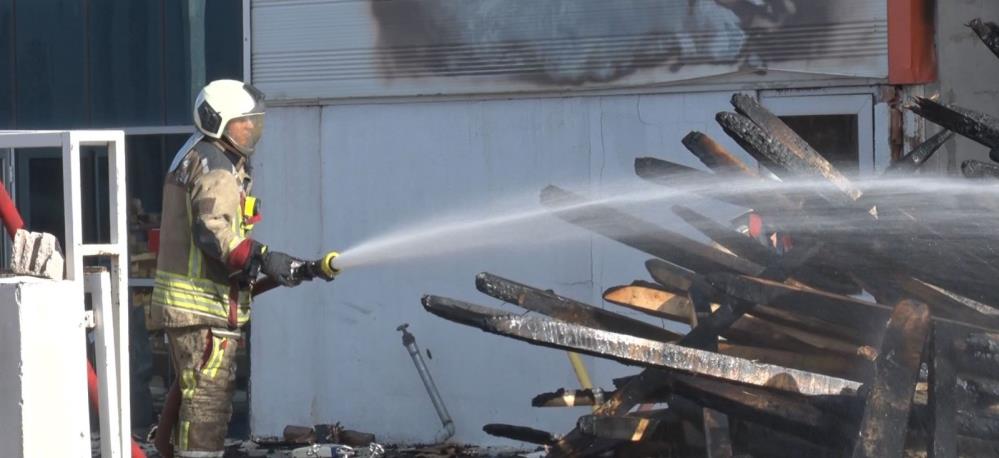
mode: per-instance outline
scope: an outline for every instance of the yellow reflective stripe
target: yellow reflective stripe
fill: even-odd
[[[182,398],[188,400],[193,398],[195,392],[196,382],[194,371],[189,369],[182,370],[181,379]]]
[[[219,302],[220,296],[215,288],[209,289],[192,288],[190,285],[179,284],[170,282],[170,283],[158,280],[154,280],[154,287],[160,289],[177,291],[185,294],[201,296],[206,299],[215,302]]]
[[[202,303],[187,301],[177,297],[167,292],[160,292],[160,294],[154,293],[153,300],[162,304],[179,308],[203,312],[210,315],[222,318],[226,318],[228,316],[227,312],[220,304]]]
[[[161,303],[163,302],[154,299],[152,302],[151,307],[159,307],[169,309],[173,309],[194,315],[198,315],[221,321],[227,321],[227,316],[223,316],[213,313],[204,312],[187,307]],[[249,308],[239,308],[237,318],[239,324],[245,324],[249,319],[250,312]]]
[[[216,376],[222,364],[224,353],[224,349],[221,344],[225,340],[217,337],[213,337],[213,351],[210,359],[203,369],[202,372],[212,378]]]
[[[195,266],[196,270],[193,272],[193,276],[197,278],[203,277],[203,272],[204,262],[203,255],[202,251],[198,248],[194,246],[193,254],[194,252]]]
[[[182,293],[198,295],[213,302],[224,302],[228,303],[228,286],[209,281],[192,279],[185,277],[164,273],[158,273],[153,285],[162,289],[171,290],[177,290]],[[239,292],[239,301],[241,305],[248,305],[250,302],[250,291],[243,290]]]
[[[222,308],[226,307],[227,301],[222,301],[216,296],[193,293],[181,290],[176,290],[160,285],[156,285],[160,287],[154,289],[153,295],[161,299],[172,300],[177,300],[187,302],[195,303],[207,306],[214,306]]]
[[[157,271],[156,275],[157,279],[161,279],[165,281],[174,282],[188,283],[195,286],[199,286],[204,289],[209,290],[216,287],[226,287],[224,285],[205,278],[200,278],[177,274],[164,271]]]
[[[216,296],[207,296],[189,293],[184,291],[179,291],[157,285],[153,292],[153,301],[160,301],[165,304],[170,305],[174,302],[186,302],[208,307],[215,307],[221,309],[228,309],[228,294],[220,298]],[[237,300],[241,307],[249,307],[249,293],[245,292],[241,292]]]
[[[178,445],[178,449],[183,450],[187,450],[189,446],[190,421],[181,421],[181,427],[179,430]]]

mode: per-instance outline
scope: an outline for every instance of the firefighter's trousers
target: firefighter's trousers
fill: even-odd
[[[176,457],[222,457],[224,453],[224,441],[232,412],[232,398],[235,386],[236,367],[235,356],[239,342],[242,337],[239,331],[203,326],[167,329],[171,359],[178,374],[181,391],[181,404],[177,423],[175,427],[173,440]]]

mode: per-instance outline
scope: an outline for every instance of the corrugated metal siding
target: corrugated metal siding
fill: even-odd
[[[432,0],[338,0],[292,1],[256,0],[252,2],[252,79],[274,99],[299,99],[553,91],[660,84],[702,77],[752,71],[787,71],[789,75],[818,74],[878,78],[887,77],[887,7],[884,0],[776,0],[760,2],[733,2],[713,0]]]

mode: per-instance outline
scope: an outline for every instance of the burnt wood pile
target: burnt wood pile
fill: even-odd
[[[488,273],[475,277],[478,291],[534,313],[516,313],[432,295],[422,298],[426,310],[445,319],[536,345],[572,351],[643,367],[641,371],[602,389],[560,389],[539,394],[530,402],[539,409],[590,406],[570,432],[550,432],[501,423],[484,426],[487,433],[547,446],[550,456],[827,456],[884,457],[927,454],[934,457],[999,456],[999,230],[999,202],[972,196],[957,202],[942,200],[935,205],[958,205],[978,217],[961,225],[960,237],[954,237],[953,222],[925,214],[928,207],[870,192],[853,183],[787,126],[750,96],[734,95],[734,112],[719,113],[716,119],[726,133],[781,183],[747,164],[703,133],[691,132],[682,143],[711,173],[654,158],[636,158],[635,173],[653,186],[706,185],[686,188],[752,210],[752,217],[767,224],[766,237],[752,237],[687,206],[674,205],[673,213],[714,243],[705,243],[552,185],[541,192],[541,203],[559,218],[652,256],[645,265],[650,278],[606,290],[606,302],[653,317],[689,325],[689,332],[678,333],[620,313]],[[891,164],[885,172],[886,178],[911,176],[955,133],[992,148],[991,159],[999,162],[999,119],[959,107],[918,97],[909,109],[946,129]],[[986,186],[999,177],[999,166],[981,161],[965,161],[961,172]],[[999,56],[999,26],[976,20],[969,25],[995,54]],[[716,193],[732,180],[768,183],[760,193]],[[848,230],[829,231],[829,218],[844,222]],[[791,186],[801,178],[823,186]],[[858,299],[862,290],[875,300]]]

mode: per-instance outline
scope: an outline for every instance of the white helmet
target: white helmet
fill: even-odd
[[[207,137],[224,140],[246,156],[251,155],[263,131],[265,106],[263,93],[248,83],[234,80],[217,80],[211,82],[200,91],[194,104],[194,121],[197,128]]]

